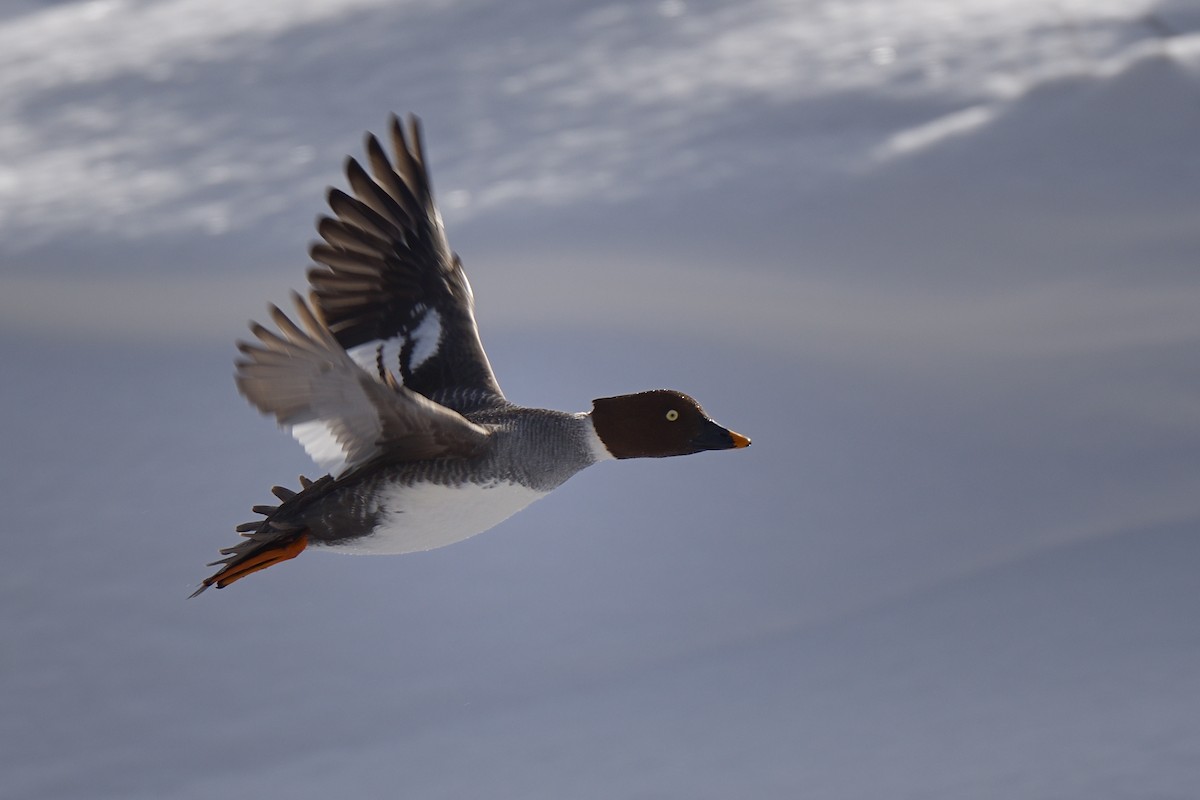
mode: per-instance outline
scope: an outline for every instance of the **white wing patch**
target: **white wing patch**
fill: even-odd
[[[375,340],[352,347],[347,352],[356,363],[371,375],[381,379],[380,365],[391,373],[403,384],[402,358],[405,348],[409,349],[408,373],[413,372],[437,353],[441,345],[443,330],[440,317],[437,311],[430,308],[421,317],[421,321],[409,332],[400,334],[385,340]]]
[[[353,361],[369,374],[378,377],[379,372],[377,362],[379,348],[386,343],[376,340],[352,347],[347,351]]]
[[[441,342],[442,330],[440,316],[436,310],[429,309],[418,326],[412,331],[411,336],[413,347],[411,355],[410,371],[415,371],[426,361],[437,353]]]
[[[315,420],[291,425],[290,431],[294,438],[302,445],[309,456],[323,469],[336,477],[348,467],[348,454],[345,447],[337,440],[331,427],[323,420]]]

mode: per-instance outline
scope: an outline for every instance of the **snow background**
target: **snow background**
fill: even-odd
[[[1200,783],[1200,268],[1200,10],[1181,0],[646,3],[135,0],[13,1],[0,10],[0,346],[5,554],[0,574],[0,796],[25,798],[432,797],[1193,798]],[[598,466],[486,535],[432,553],[369,560],[315,553],[191,602],[186,597],[251,506],[311,467],[300,448],[250,409],[231,386],[233,340],[303,278],[304,248],[343,158],[392,111],[421,113],[448,233],[473,279],[483,339],[505,392],[521,404],[585,410],[593,397],[666,385],[693,393],[718,420],[754,438],[750,451]]]

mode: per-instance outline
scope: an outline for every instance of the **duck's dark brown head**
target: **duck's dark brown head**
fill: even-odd
[[[594,400],[591,414],[596,433],[607,450],[617,459],[685,455],[703,451],[742,448],[750,445],[750,440],[719,425],[709,418],[697,402],[686,394],[672,390],[656,390]]]

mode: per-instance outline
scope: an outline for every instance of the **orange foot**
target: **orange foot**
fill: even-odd
[[[301,533],[298,537],[274,547],[259,552],[241,561],[232,562],[219,572],[204,580],[200,591],[213,585],[219,588],[223,588],[251,574],[295,557],[306,548],[308,541],[307,533]]]

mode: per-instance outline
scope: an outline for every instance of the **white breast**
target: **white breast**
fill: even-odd
[[[546,494],[512,482],[497,482],[487,485],[466,484],[456,487],[425,485],[414,487],[396,486],[381,497],[379,522],[374,533],[347,543],[328,545],[329,549],[344,553],[381,555],[386,554],[400,554],[439,548],[468,538],[491,528]]]

